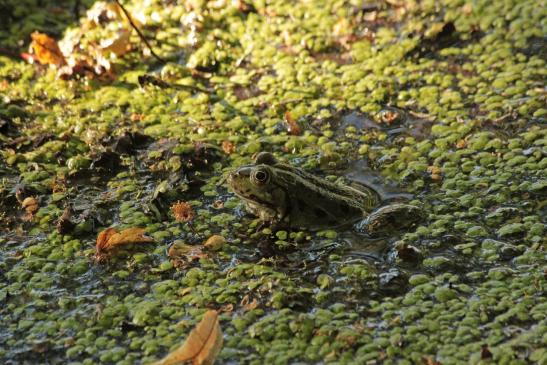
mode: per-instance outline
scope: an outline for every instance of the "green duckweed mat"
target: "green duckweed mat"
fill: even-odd
[[[547,187],[546,58],[547,11],[544,2],[519,0],[365,1],[177,1],[139,0],[124,3],[161,62],[111,5],[100,2],[19,0],[0,2],[0,363],[5,364],[150,364],[181,344],[208,308],[218,310],[225,341],[216,364],[516,364],[547,364],[545,229]],[[348,230],[276,231],[262,227],[223,183],[224,175],[262,151],[271,151],[280,159],[330,179],[360,180],[381,188],[387,197],[405,194],[425,211],[427,218],[417,226],[376,240]],[[27,52],[31,32],[43,32],[71,49],[66,74],[53,65],[29,64]],[[155,242],[123,247],[97,261],[95,246],[98,233],[108,228],[143,227]],[[177,202],[187,203],[184,219],[176,219],[171,208]],[[211,235],[218,235],[213,249],[201,246]],[[123,51],[107,48],[120,41]],[[184,253],[174,258],[175,247]]]

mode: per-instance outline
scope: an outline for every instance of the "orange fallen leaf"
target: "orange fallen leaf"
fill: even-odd
[[[29,48],[33,51],[36,60],[42,64],[52,64],[58,67],[62,66],[66,64],[66,60],[59,47],[56,41],[52,38],[45,34],[37,32],[33,32],[31,35],[32,41]]]
[[[195,214],[193,210],[191,205],[185,202],[179,201],[177,202],[171,206],[171,210],[177,222],[187,222],[193,220],[195,216]]]
[[[36,198],[32,197],[28,197],[23,200],[21,204],[23,209],[25,209],[26,214],[23,216],[23,220],[27,221],[31,221],[34,215],[39,208],[39,203]]]
[[[153,365],[173,365],[188,361],[192,361],[192,365],[212,365],[221,350],[223,341],[223,337],[218,318],[218,313],[214,310],[208,310],[201,321],[191,332],[182,346],[173,351],[160,361],[154,363]]]
[[[227,140],[224,140],[222,143],[222,150],[227,154],[232,154],[234,151],[235,153],[235,145],[231,142]]]
[[[97,238],[96,245],[97,254],[108,250],[115,246],[123,245],[127,244],[142,243],[153,242],[153,238],[145,236],[145,231],[143,228],[133,227],[134,228],[129,228],[122,231],[118,232],[113,228],[109,228],[99,233]]]
[[[249,295],[245,295],[242,299],[240,303],[240,306],[242,306],[244,310],[245,311],[249,311],[254,309],[257,308],[258,304],[258,302],[256,298],[254,298],[251,302]]]
[[[289,111],[286,111],[284,115],[285,120],[288,125],[287,131],[292,135],[299,135],[303,132],[297,122],[294,119]]]

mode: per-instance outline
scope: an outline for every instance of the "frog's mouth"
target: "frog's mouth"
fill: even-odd
[[[279,219],[284,219],[289,210],[285,209],[280,209],[281,204],[275,204],[271,202],[267,201],[248,191],[244,191],[235,184],[236,177],[231,174],[227,176],[228,187],[242,200],[247,203],[252,205],[259,206],[264,209],[270,211],[274,214],[277,214]],[[282,186],[276,186],[280,189],[285,193],[284,196],[288,198],[287,192]],[[283,202],[288,206],[288,201]]]
[[[241,199],[247,202],[262,206],[263,207],[269,209],[273,211],[276,211],[276,207],[275,205],[264,200],[260,198],[253,194],[248,195],[244,195],[241,191],[239,191],[235,188],[232,187],[233,192]]]

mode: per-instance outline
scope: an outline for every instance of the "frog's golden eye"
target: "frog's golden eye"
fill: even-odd
[[[258,169],[260,170],[256,170],[252,173],[251,178],[254,183],[258,185],[262,185],[268,182],[269,178],[269,174],[266,170]]]

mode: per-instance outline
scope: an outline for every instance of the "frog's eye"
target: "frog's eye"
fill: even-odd
[[[263,170],[257,170],[252,173],[251,177],[254,183],[255,183],[258,185],[262,185],[268,182],[269,178],[269,174],[267,171]]]

